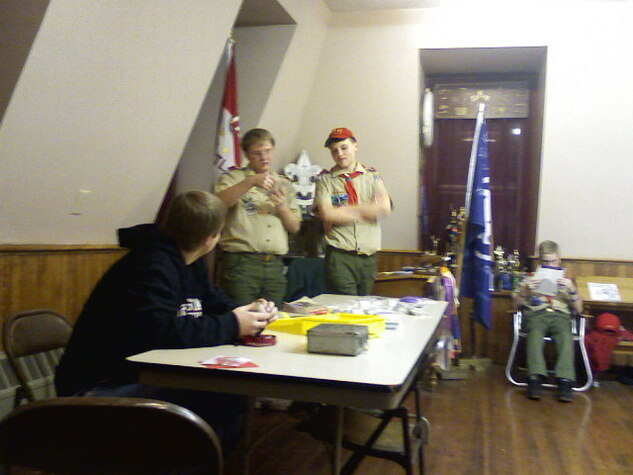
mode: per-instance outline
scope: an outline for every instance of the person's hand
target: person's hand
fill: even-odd
[[[380,217],[384,216],[389,214],[389,209],[385,207],[385,200],[388,200],[388,195],[380,191],[376,191],[373,201],[368,203],[362,203],[358,205],[359,209],[359,213],[362,220],[367,221],[374,221]]]
[[[276,318],[276,308],[273,303],[272,306],[273,310],[267,311],[270,307],[270,302],[263,301],[256,301],[247,305],[235,308],[233,312],[238,322],[239,330],[239,336],[256,335],[264,329],[270,321],[274,321]]]
[[[525,286],[530,290],[528,291],[533,292],[539,285],[541,280],[532,276],[525,279]]]
[[[271,191],[268,196],[271,201],[276,209],[280,208],[287,205],[287,201],[285,192],[281,187],[277,187]]]
[[[271,323],[278,319],[279,313],[275,303],[271,301],[267,301],[263,299],[260,299],[260,309],[263,305],[263,311],[269,315],[268,319],[267,324]]]
[[[276,185],[276,181],[272,174],[268,172],[263,172],[265,173],[260,173],[253,175],[249,177],[251,181],[251,185],[261,188],[265,190],[270,191],[274,190]]]
[[[568,278],[562,277],[563,278],[559,278],[557,282],[559,287],[567,289],[570,293],[576,293],[576,288],[572,280]]]

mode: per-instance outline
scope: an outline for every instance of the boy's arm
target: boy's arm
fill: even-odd
[[[570,309],[572,309],[575,313],[580,314],[583,309],[583,303],[577,291],[577,289],[572,279],[566,278],[562,278],[558,280],[559,286],[566,290],[566,295]]]
[[[532,276],[528,276],[521,282],[516,290],[512,294],[512,298],[514,309],[517,310],[523,306],[527,305],[530,299],[534,293],[534,289],[538,287],[540,280]]]
[[[270,193],[269,198],[275,207],[275,212],[281,221],[284,228],[287,232],[294,234],[300,230],[301,224],[301,216],[292,185],[283,187],[285,186],[279,184],[274,191]],[[289,196],[287,195],[293,192],[293,195]]]
[[[262,173],[249,176],[234,184],[227,174],[221,177],[216,187],[215,193],[217,197],[221,199],[224,204],[229,208],[235,205],[243,195],[247,193],[252,187],[256,186],[270,190],[274,187],[274,178],[268,173]]]
[[[338,206],[333,206],[331,202],[331,194],[321,179],[317,184],[315,201],[322,219],[327,222],[333,225],[338,225],[347,224],[360,221],[369,221],[374,220],[391,212],[391,201],[382,180],[378,178],[373,202]]]
[[[157,261],[163,257],[158,255],[145,260],[143,268],[136,274],[133,285],[126,291],[125,300],[129,314],[129,335],[141,351],[157,348],[180,348],[210,346],[232,342],[239,336],[239,324],[231,309],[220,307],[210,318],[202,314],[197,318],[190,315],[180,315],[188,302],[183,302],[178,291],[182,285],[179,268]],[[204,306],[198,310],[204,312]],[[191,308],[194,313],[197,309]]]
[[[382,179],[382,178],[377,176],[375,182],[375,189],[374,198],[375,210],[376,214],[375,217],[384,216],[390,214],[392,210],[393,206],[390,196]]]

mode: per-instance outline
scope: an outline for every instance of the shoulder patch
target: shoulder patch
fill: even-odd
[[[378,171],[375,167],[367,166],[363,164],[363,166],[367,171],[372,172],[378,172]]]

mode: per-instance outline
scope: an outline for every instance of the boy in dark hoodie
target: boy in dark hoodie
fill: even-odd
[[[98,396],[143,397],[167,401],[188,408],[202,417],[215,429],[226,448],[234,444],[239,433],[238,419],[244,407],[243,397],[233,395],[155,387],[139,384],[137,372],[126,363],[126,357],[153,349],[203,347],[232,343],[243,336],[256,334],[277,318],[277,308],[270,302],[265,302],[262,312],[258,301],[238,308],[219,288],[211,284],[202,257],[215,247],[225,220],[226,208],[218,198],[208,192],[192,191],[177,196],[170,206],[163,225],[145,224],[118,230],[120,246],[129,248],[130,252],[112,266],[95,287],[76,323],[70,340],[56,372],[55,383],[58,396]]]

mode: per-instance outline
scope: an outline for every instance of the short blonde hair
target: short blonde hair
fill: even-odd
[[[546,254],[557,254],[560,258],[560,250],[559,246],[555,241],[547,240],[540,243],[538,247],[539,258]]]
[[[180,249],[186,251],[195,251],[210,236],[215,236],[220,233],[224,225],[227,211],[226,207],[220,199],[211,193],[203,191],[190,191],[177,195],[169,205],[164,222],[161,226],[162,231],[175,242]]]

